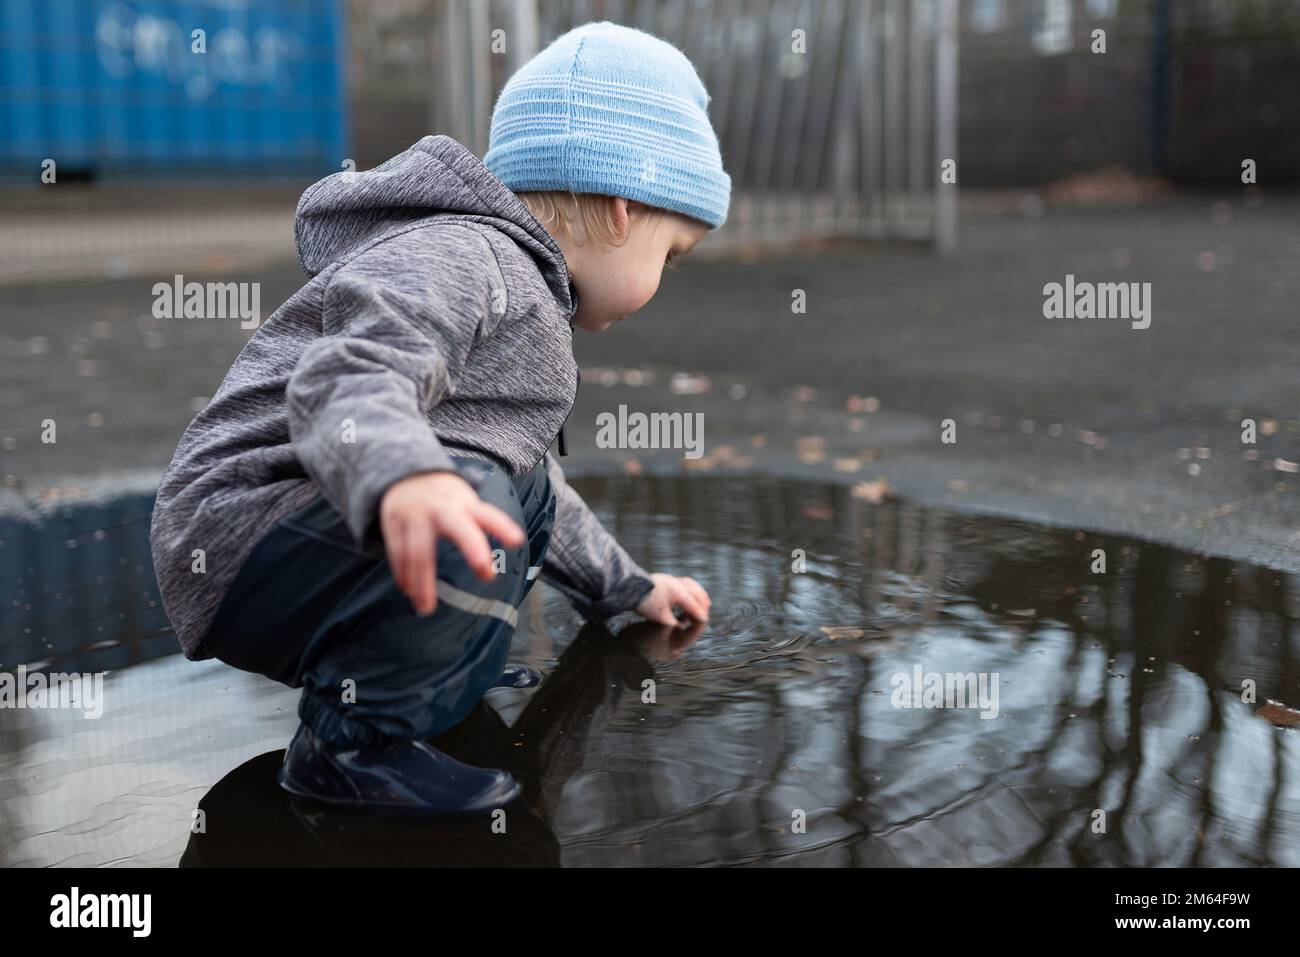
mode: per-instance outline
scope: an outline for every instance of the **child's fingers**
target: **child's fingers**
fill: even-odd
[[[389,531],[385,533],[390,569],[399,590],[408,597],[417,613],[422,613],[419,601],[419,593],[412,563],[412,553],[410,547],[408,526],[403,523],[394,523]]]
[[[661,603],[657,602],[654,608],[650,609],[652,613],[646,616],[648,620],[672,627],[678,626],[678,621],[672,610],[671,603],[666,600]]]
[[[689,587],[684,584],[678,584],[674,590],[674,599],[690,617],[696,621],[707,621],[708,613],[704,604]]]
[[[711,606],[711,599],[707,592],[695,579],[689,577],[685,577],[681,579],[703,604],[707,610]]]
[[[436,569],[435,540],[433,530],[427,522],[421,521],[408,526],[403,537],[404,552],[403,557],[405,587],[403,589],[410,599],[417,613],[423,615],[431,614],[436,609]]]
[[[404,538],[404,528],[393,521],[385,521],[382,527],[382,534],[391,573],[398,588],[405,594],[409,594],[405,574],[403,536]]]
[[[509,515],[497,507],[481,501],[475,506],[474,513],[475,517],[482,529],[499,540],[508,547],[514,548],[523,545],[525,541],[525,533]]]
[[[482,580],[492,580],[493,572],[489,544],[483,532],[468,515],[462,513],[444,518],[440,531],[458,547],[469,568]]]
[[[637,609],[638,614],[648,621],[675,627],[677,622],[672,610],[670,598],[667,591],[661,582],[656,581],[655,587],[646,597]]]

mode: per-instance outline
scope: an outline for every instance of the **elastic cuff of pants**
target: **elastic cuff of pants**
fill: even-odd
[[[299,717],[319,739],[334,747],[347,748],[381,747],[392,742],[392,738],[370,725],[341,712],[316,695],[304,692],[300,700]]]

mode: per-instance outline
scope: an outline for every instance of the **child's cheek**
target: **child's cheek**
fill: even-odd
[[[648,303],[655,295],[661,282],[662,269],[654,269],[646,272],[638,290],[638,300],[629,311],[635,311]]]

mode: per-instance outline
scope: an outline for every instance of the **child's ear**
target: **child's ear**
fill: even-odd
[[[615,234],[621,241],[627,238],[630,220],[628,201],[622,197],[611,197],[612,204],[610,210],[611,220]]]

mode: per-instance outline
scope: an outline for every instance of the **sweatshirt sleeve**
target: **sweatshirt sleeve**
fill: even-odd
[[[285,387],[290,433],[297,457],[328,500],[340,511],[359,546],[367,552],[383,551],[378,516],[380,498],[397,481],[421,472],[457,470],[429,424],[426,413],[453,390],[473,343],[493,330],[505,284],[487,241],[468,227],[450,225],[412,231],[382,242],[339,268],[322,294],[323,335],[305,350]]]
[[[558,461],[548,452],[544,460],[556,499],[556,517],[543,565],[543,577],[563,592],[587,618],[603,619],[636,607],[654,587],[649,573],[637,564],[602,525],[579,495],[567,483]]]

